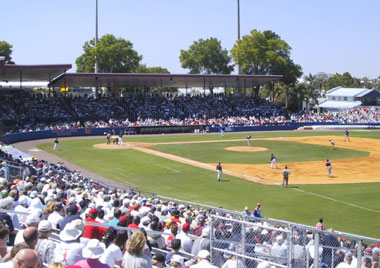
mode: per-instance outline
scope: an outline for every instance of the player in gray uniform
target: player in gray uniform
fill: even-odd
[[[220,179],[222,171],[222,167],[220,161],[216,167],[217,175],[217,181],[220,182]]]
[[[335,142],[334,142],[330,139],[329,141],[331,145],[331,149],[334,150]]]
[[[286,168],[282,171],[283,177],[282,187],[284,187],[284,184],[287,189],[288,186],[288,182],[289,176],[291,173],[291,171],[287,169],[287,166],[284,167]]]
[[[331,179],[332,175],[332,166],[330,161],[328,160],[330,159],[326,159],[326,164],[325,164],[327,168],[329,178],[330,177]]]
[[[349,132],[346,128],[345,132],[345,136],[344,141],[350,141],[349,134]]]
[[[251,146],[250,139],[251,141],[251,137],[249,133],[247,136],[247,142],[248,146]]]

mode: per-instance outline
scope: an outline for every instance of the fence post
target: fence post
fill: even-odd
[[[289,244],[288,251],[288,258],[287,263],[288,261],[288,267],[291,268],[293,267],[293,261],[292,263],[293,257],[294,245],[293,241],[294,235],[294,226],[290,226],[290,232],[288,238],[288,246]]]
[[[210,262],[212,265],[213,261],[213,248],[215,243],[214,239],[215,241],[214,234],[214,225],[213,227],[214,222],[213,215],[210,215]]]
[[[319,233],[317,230],[314,234],[314,267],[318,268],[319,266]]]
[[[242,238],[241,236],[242,248],[242,252],[241,254],[245,256],[246,256],[246,226],[245,222],[244,222],[241,227],[242,228],[241,230],[241,234]],[[245,259],[242,260],[243,262],[245,268]],[[246,221],[247,219],[245,218],[242,220]],[[238,260],[240,258],[237,258],[237,262]]]
[[[359,268],[361,267],[362,261],[362,240],[358,240],[357,255],[357,266],[355,267]]]

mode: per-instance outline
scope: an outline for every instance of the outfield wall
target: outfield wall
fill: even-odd
[[[149,134],[164,134],[187,133],[202,132],[206,127],[202,125],[190,125],[186,126],[154,126],[132,127],[97,128],[60,129],[39,131],[34,131],[19,133],[0,135],[0,140],[5,143],[10,144],[23,141],[61,137],[90,136],[100,136],[105,135],[110,132],[116,135],[124,131],[128,132],[133,135],[136,134],[140,135]],[[272,131],[279,131],[294,130],[303,127],[313,127],[313,129],[327,129],[358,128],[372,129],[373,128],[380,128],[380,123],[362,124],[341,124],[337,122],[296,122],[292,123],[287,123],[271,124],[259,126],[240,126],[226,127],[225,132]],[[208,132],[215,133],[220,132],[220,127],[210,127]]]

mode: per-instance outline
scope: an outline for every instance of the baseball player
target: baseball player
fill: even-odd
[[[283,177],[283,179],[282,186],[283,188],[285,183],[285,187],[288,188],[288,182],[289,176],[291,173],[291,171],[287,169],[287,166],[284,167],[286,168],[282,171]]]
[[[251,137],[249,133],[247,136],[247,142],[248,146],[252,146],[251,145],[250,141]]]
[[[327,168],[328,173],[328,177],[330,177],[331,179],[332,175],[332,166],[330,161],[328,160],[330,159],[326,159],[326,164],[325,164]]]
[[[53,150],[56,150],[58,148],[60,151],[61,149],[61,147],[58,140],[58,138],[57,136],[54,142],[54,145]]]
[[[107,144],[110,144],[111,142],[111,134],[112,133],[108,132],[106,137],[107,139]]]
[[[346,128],[345,132],[345,136],[344,141],[350,141],[349,134],[349,132]]]
[[[278,168],[276,157],[274,154],[271,154],[270,160],[271,166],[272,169],[275,164],[276,168],[277,170]]]
[[[119,138],[118,145],[123,145],[123,131],[121,131],[119,135]]]
[[[220,161],[216,167],[217,175],[217,181],[220,182],[220,179],[222,171],[222,167]]]
[[[221,137],[224,137],[225,133],[225,127],[223,126],[221,126]]]
[[[331,145],[331,149],[334,150],[335,143],[330,139],[329,141]]]

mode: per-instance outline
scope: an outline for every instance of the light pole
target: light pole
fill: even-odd
[[[96,25],[95,34],[95,68],[94,72],[97,73],[98,73],[98,67],[97,52],[97,48],[98,32],[98,0],[96,0],[96,23],[95,27]]]
[[[237,0],[237,24],[238,30],[237,28],[238,32],[238,42],[240,39],[240,0]],[[241,72],[240,60],[239,49],[238,50],[238,74],[242,73]]]

